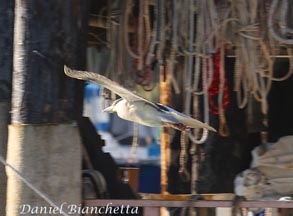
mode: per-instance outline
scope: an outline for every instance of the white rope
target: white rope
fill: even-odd
[[[155,17],[153,30],[151,34],[151,38],[150,47],[148,51],[146,59],[146,63],[144,64],[149,65],[151,65],[153,59],[155,55],[155,48],[158,43],[159,45],[159,41],[157,37],[158,37],[159,32],[157,30],[157,23],[159,18],[160,20],[160,17],[158,17],[158,13],[156,9],[154,10],[155,12]]]
[[[144,13],[145,1],[139,1],[139,10],[138,27],[138,51],[139,55],[138,62],[138,70],[141,71],[143,70],[144,62],[144,49],[143,45],[144,35]]]
[[[271,33],[275,40],[279,41],[281,43],[288,44],[292,45],[293,43],[293,39],[287,39],[280,36],[276,31],[274,27],[273,18],[275,18],[275,13],[277,8],[278,2],[278,0],[273,0],[271,4],[271,6],[269,12],[268,24],[269,32]],[[287,13],[288,8],[287,6],[286,10],[281,12],[281,14],[283,13]],[[288,6],[288,3],[287,4]]]
[[[184,70],[185,78],[183,86],[186,97],[184,104],[184,113],[190,114],[192,97],[202,96],[204,100],[204,109],[203,118],[205,122],[209,122],[207,111],[210,104],[206,103],[207,91],[213,79],[213,55],[221,46],[223,59],[228,46],[235,49],[234,89],[236,96],[238,107],[242,109],[246,107],[251,94],[261,105],[262,111],[265,115],[268,111],[267,97],[273,81],[285,81],[293,75],[293,63],[292,48],[287,45],[293,43],[293,39],[289,38],[293,32],[288,23],[288,16],[290,12],[289,4],[292,4],[287,0],[257,1],[253,0],[236,0],[219,3],[214,0],[192,0],[172,1],[158,0],[154,7],[154,16],[151,20],[148,2],[139,2],[139,18],[138,33],[138,50],[131,48],[129,28],[129,20],[131,16],[131,10],[134,4],[134,0],[127,0],[123,9],[122,29],[123,37],[115,37],[115,40],[122,40],[125,47],[121,46],[118,53],[112,47],[111,64],[111,70],[114,70],[115,59],[119,60],[118,69],[123,67],[125,59],[120,56],[124,54],[121,50],[125,49],[132,58],[139,59],[139,68],[143,70],[143,65],[150,65],[155,57],[158,61],[159,65],[163,65],[163,59],[167,56],[168,71],[171,77],[173,90],[178,94],[181,89],[177,79],[181,67],[177,67],[178,56],[184,56]],[[277,58],[282,53],[284,46],[287,50],[287,57],[289,61],[289,71],[284,75],[274,74],[274,64]],[[221,70],[219,102],[220,110],[220,117],[223,121],[223,91],[225,78],[224,69]],[[190,132],[189,137],[192,142],[197,140]],[[208,136],[208,132],[203,130],[203,140]],[[196,15],[197,22],[193,22]],[[164,49],[167,45],[171,49]],[[205,86],[200,84],[204,82]]]
[[[149,46],[150,48],[151,38],[151,29],[149,8],[149,0],[144,0],[143,15],[145,27],[146,40],[145,38],[146,49],[144,54],[147,53]]]
[[[60,212],[60,213],[65,216],[70,216],[65,212],[54,202],[44,193],[38,189],[31,183],[16,169],[10,164],[6,162],[6,161],[0,154],[0,162],[5,166],[11,169],[22,182],[23,182],[32,190],[38,195],[42,198],[49,204],[53,207],[61,211]]]
[[[206,62],[207,55],[201,60],[201,57],[197,56],[193,57],[192,55],[188,55],[186,62],[187,66],[185,67],[186,79],[185,85],[186,95],[184,105],[184,113],[189,115],[190,111],[192,96],[191,88],[193,79],[193,88],[196,92],[193,97],[194,105],[194,110],[198,110],[198,100],[196,99],[198,96],[198,88],[200,75],[200,71],[201,67],[200,66],[201,62],[203,63],[202,79],[203,87],[203,91],[202,91],[204,99],[204,122],[207,123],[209,122],[209,116],[208,91],[208,87],[212,81],[207,81],[207,76],[212,80],[211,74],[208,75],[207,67]],[[194,1],[190,0],[189,13],[189,42],[188,50],[191,54],[194,49],[194,24]],[[190,132],[188,134],[189,139],[194,143],[201,144],[205,143],[208,137],[208,130],[204,129],[201,138],[199,139]],[[196,52],[200,52],[202,46],[200,42],[202,38],[197,33],[196,42],[197,46],[196,47]],[[204,27],[200,25],[203,20],[199,20],[201,15],[198,15],[197,32],[201,32],[203,31],[198,31]],[[195,77],[196,78],[192,79],[192,71],[194,59],[195,58]],[[210,71],[213,67],[210,57],[209,61],[210,65]],[[196,135],[198,134],[197,129],[194,130]]]
[[[172,33],[172,40],[171,45],[170,56],[168,62],[170,74],[170,77],[174,90],[176,94],[180,94],[180,89],[177,81],[174,75],[175,66],[177,62],[176,61],[177,47],[178,49],[177,40],[177,26],[178,28],[177,11],[178,13],[177,6],[178,2],[176,0],[172,0],[174,5],[173,6],[173,14],[174,12],[172,19],[173,26]]]
[[[160,41],[157,53],[157,58],[160,66],[163,62],[163,52],[165,48],[166,37],[166,29],[167,29],[165,21],[165,1],[163,0],[161,0],[161,4],[160,17],[157,18],[160,19],[161,28],[160,29],[159,41]]]
[[[204,95],[203,93],[204,103],[203,105],[204,109],[203,118],[205,123],[209,124],[209,108],[208,93],[207,74],[207,70],[206,61],[203,61],[203,72],[202,77],[203,89]],[[202,144],[206,142],[209,133],[207,129],[203,129],[203,131],[202,135],[200,139],[197,139],[198,135],[198,130],[195,129],[196,136],[192,136],[194,135],[191,133],[188,134],[190,140],[195,143],[198,144]],[[198,99],[195,99],[199,96],[198,95],[194,95],[193,100],[194,98],[194,108],[195,112],[198,112],[199,109],[198,104]]]
[[[272,77],[270,78],[274,81],[284,81],[291,77],[293,73],[293,55],[292,48],[287,48],[287,52],[289,57],[289,70],[287,74],[282,77],[278,78],[276,77]]]
[[[225,60],[224,47],[223,40],[221,45],[220,52],[220,66],[219,73],[220,71],[219,88],[218,102],[219,110],[219,116],[220,126],[219,133],[223,136],[228,136],[229,134],[228,128],[226,120],[225,112],[224,107],[224,96],[225,78]]]
[[[267,100],[267,96],[271,87],[273,70],[273,61],[268,46],[264,40],[265,33],[264,32],[265,29],[261,29],[258,18],[258,10],[259,6],[257,2],[249,1],[238,1],[234,3],[234,14],[237,18],[238,30],[235,30],[238,32],[235,43],[236,45],[236,57],[234,77],[234,89],[236,92],[238,107],[243,109],[247,104],[248,92],[251,92],[257,101],[261,102],[262,113],[266,114],[268,109]],[[267,70],[267,74],[263,73]]]
[[[137,151],[139,139],[139,124],[134,122],[133,123],[133,135],[132,144],[130,156],[130,159],[134,159],[135,160],[137,155]]]
[[[203,8],[203,4],[201,0],[198,0],[198,12],[197,17],[196,40],[196,52],[199,53],[202,51],[202,45],[203,37],[202,35],[204,31],[203,16],[202,14],[204,13]],[[200,73],[201,59],[199,56],[196,56],[195,59],[194,72],[194,76],[193,91],[198,94],[201,94],[198,89]]]
[[[181,146],[179,160],[179,171],[178,171],[182,178],[183,177],[184,177],[183,181],[189,181],[190,179],[190,174],[186,167],[187,162],[188,158],[187,151],[186,132],[182,131],[184,132],[181,132],[180,143]]]
[[[128,28],[129,22],[128,24],[129,18],[129,13],[132,5],[132,1],[130,0],[125,0],[127,1],[125,10],[124,19],[124,42],[127,50],[130,56],[134,58],[135,59],[139,59],[140,57],[140,55],[135,53],[131,48],[129,44],[129,35]]]
[[[191,55],[186,58],[188,59],[187,62],[185,64],[185,73],[186,73],[184,85],[185,92],[186,90],[185,97],[184,112],[185,114],[189,114],[190,113],[191,99],[191,89],[190,91],[192,84],[192,74],[193,62],[193,58]],[[189,13],[189,46],[188,50],[189,52],[193,52],[194,34],[194,17],[193,4],[193,0],[190,0]]]

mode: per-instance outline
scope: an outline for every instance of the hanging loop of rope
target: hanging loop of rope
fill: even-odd
[[[288,39],[284,37],[283,37],[276,32],[275,26],[276,26],[273,21],[273,20],[276,16],[277,7],[279,2],[283,2],[286,4],[282,5],[286,7],[284,8],[283,8],[282,12],[279,13],[283,14],[283,17],[286,17],[286,15],[288,12],[288,4],[287,0],[281,0],[283,1],[277,0],[272,0],[271,6],[269,11],[268,24],[269,31],[274,38],[276,40],[281,43],[293,45],[293,39]],[[292,33],[290,28],[286,27],[284,28],[286,28],[285,32],[287,33],[288,32]]]
[[[134,160],[135,162],[137,155],[137,151],[139,140],[139,127],[138,123],[133,123],[133,136],[131,149],[130,156],[129,160],[131,161]]]
[[[186,166],[188,158],[187,157],[187,143],[186,136],[187,138],[186,132],[182,132],[180,138],[181,149],[179,159],[179,172],[178,170],[181,179],[183,182],[187,182],[190,181],[190,175],[189,171],[188,171]]]

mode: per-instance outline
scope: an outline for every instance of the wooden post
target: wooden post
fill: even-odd
[[[81,42],[87,39],[80,36],[83,29],[86,1],[82,0],[70,1],[72,0],[32,1],[15,0],[15,9],[14,50],[14,60],[11,125],[9,127],[7,162],[20,172],[23,177],[59,207],[64,203],[80,205],[81,201],[81,145],[80,138],[76,124],[72,124],[81,116],[81,108],[77,106],[77,101],[81,101],[81,96],[76,96],[76,91],[81,91],[82,84],[78,81],[65,77],[63,70],[64,64],[83,69],[81,65],[85,63],[85,46],[80,47]],[[21,215],[22,205],[50,207],[50,204],[38,195],[21,180],[14,171],[7,167],[8,182],[7,191],[7,210],[6,214],[10,216]],[[63,210],[68,209],[64,206]],[[23,213],[29,215],[31,213]]]
[[[11,103],[11,87],[12,65],[13,43],[13,31],[14,9],[14,1],[4,0],[0,0],[0,63],[0,156],[4,159],[6,159],[7,144],[8,126],[10,120],[9,118],[9,114]],[[6,175],[5,168],[1,163],[0,166],[0,215],[5,215],[6,201],[6,191],[7,179]]]
[[[168,128],[162,128],[161,139],[161,193],[163,194],[167,194],[168,178],[168,171],[170,163],[170,137],[168,132]],[[165,66],[160,66],[160,103],[161,103],[165,105],[170,106],[171,100],[171,81],[170,77],[167,72],[166,68],[163,67]]]
[[[161,137],[161,193],[164,194],[168,194],[167,188],[168,186],[168,172],[170,164],[170,137],[168,132],[168,128],[162,128]],[[160,68],[160,103],[161,103],[168,106],[171,104],[171,80],[166,67],[161,65]],[[169,215],[168,214],[168,210],[167,212],[166,208],[161,208],[160,211],[160,215],[165,216]]]

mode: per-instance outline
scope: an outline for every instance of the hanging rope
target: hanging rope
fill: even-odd
[[[192,56],[187,56],[188,59],[186,69],[186,83],[185,87],[186,91],[185,110],[183,111],[187,114],[190,114],[189,108],[190,109],[192,94],[190,91],[191,88],[194,92],[193,94],[194,114],[195,118],[199,118],[199,113],[198,102],[199,104],[198,96],[203,94],[204,102],[203,106],[204,108],[203,118],[205,123],[209,124],[209,116],[208,109],[209,111],[208,96],[208,89],[212,79],[211,75],[207,69],[208,65],[207,64],[208,59],[212,59],[207,54],[205,58],[198,55]],[[189,25],[190,30],[189,35],[189,52],[193,52],[194,36],[194,14],[193,7],[189,7],[193,9],[189,11]],[[199,1],[199,5],[197,5],[199,8],[197,16],[197,32],[204,32],[203,17],[203,13],[202,11],[205,1]],[[201,138],[197,139],[198,133],[196,129],[192,131],[197,135],[195,136],[191,133],[188,134],[189,139],[194,143],[198,144],[202,144],[207,140],[208,136],[208,130],[204,129]],[[196,53],[206,52],[206,47],[202,44],[203,38],[198,33],[195,40],[196,46]],[[200,78],[202,78],[202,82],[203,90],[199,92]],[[194,67],[194,79],[192,79],[193,69]]]
[[[209,123],[209,112],[220,117],[220,134],[228,135],[225,113],[229,105],[230,100],[225,69],[225,53],[228,49],[235,57],[235,68],[233,74],[228,74],[234,78],[234,86],[238,107],[242,109],[246,107],[251,94],[261,105],[262,114],[267,115],[268,109],[267,97],[273,81],[285,81],[293,75],[293,57],[292,48],[287,46],[292,44],[293,29],[289,24],[289,19],[292,15],[290,10],[291,2],[284,0],[261,1],[245,0],[226,1],[222,2],[213,0],[189,0],[175,1],[157,0],[150,6],[150,1],[141,1],[127,0],[122,6],[121,20],[117,21],[119,26],[109,18],[107,22],[107,41],[111,49],[111,58],[108,71],[116,71],[112,75],[118,74],[120,76],[126,72],[125,55],[126,51],[134,59],[133,68],[136,77],[135,82],[143,87],[147,91],[151,91],[154,87],[153,83],[155,63],[162,65],[167,63],[173,89],[178,95],[182,88],[177,78],[181,76],[179,68],[184,68],[184,77],[183,86],[185,99],[184,104],[184,113],[197,117],[191,111],[191,102],[194,97],[199,97],[199,101],[203,101],[203,109],[202,118],[204,122]],[[289,62],[288,73],[280,75],[278,71],[274,72],[274,65],[279,55],[284,56],[284,49]],[[192,132],[188,136],[192,142],[204,143],[208,135],[208,131],[203,131],[198,139]],[[108,8],[107,13],[109,17],[116,9]],[[133,14],[134,8],[138,8],[138,14]],[[118,43],[121,39],[125,43]],[[179,66],[184,63],[184,67]],[[129,72],[127,77],[131,77]]]
[[[209,100],[209,104],[210,108],[209,111],[210,113],[218,115],[219,113],[219,107],[215,102],[215,98],[217,98],[219,94],[220,90],[220,72],[221,56],[220,49],[218,49],[215,55],[214,70],[212,82],[208,90]],[[224,77],[223,102],[223,109],[225,110],[227,109],[230,102],[229,94],[228,90],[228,86],[226,76]]]
[[[130,155],[130,160],[136,160],[137,156],[137,150],[139,143],[139,127],[138,123],[133,123],[133,134],[132,145]]]
[[[219,73],[220,71],[219,88],[218,102],[219,110],[219,120],[220,126],[219,131],[220,135],[225,136],[229,136],[229,131],[225,115],[224,102],[224,96],[225,78],[225,59],[224,50],[225,50],[223,42],[222,43],[220,50],[220,66]]]
[[[285,29],[284,32],[287,33],[287,32],[292,33],[292,29],[291,29],[288,27],[287,27],[285,19],[287,18],[288,9],[288,1],[286,0],[281,0],[283,1],[277,0],[272,0],[272,1],[269,13],[268,24],[269,31],[274,38],[276,40],[281,43],[293,45],[293,39],[288,39],[281,36],[276,32],[275,26],[273,22],[273,19],[276,19],[276,13],[277,7],[279,2],[283,3],[283,7],[279,7],[281,8],[281,14],[283,14],[283,19],[280,20],[284,21],[282,23]]]
[[[186,132],[182,132],[180,137],[180,141],[181,147],[179,159],[179,171],[178,171],[181,178],[183,182],[187,182],[190,181],[190,175],[189,171],[188,171],[186,166],[188,158],[187,153],[187,144],[186,140],[187,136]]]
[[[171,46],[170,55],[168,61],[168,65],[170,73],[171,79],[171,80],[175,93],[178,94],[180,93],[180,89],[176,79],[174,75],[174,73],[176,62],[176,57],[178,45],[177,44],[177,33],[178,21],[178,17],[177,10],[178,12],[177,1],[175,0],[171,0],[172,21],[172,33]]]

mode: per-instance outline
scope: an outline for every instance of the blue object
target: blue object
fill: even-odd
[[[161,174],[160,167],[156,165],[141,165],[140,168],[139,181],[138,192],[145,193],[157,193],[159,194],[161,190],[160,187],[160,176]]]
[[[91,120],[95,126],[98,131],[107,131],[109,127],[109,117],[107,113],[102,112],[103,106],[103,99],[100,93],[101,89],[102,88],[98,85],[93,83],[88,83],[85,88],[84,99],[84,115],[90,117]]]
[[[149,146],[148,147],[148,156],[152,158],[155,157],[155,158],[160,157],[160,145],[156,142],[155,141]]]
[[[84,94],[85,98],[83,99],[88,100],[89,100],[93,98],[94,97],[100,96],[100,92],[101,88],[99,85],[92,83],[88,83],[85,88],[85,96]]]

